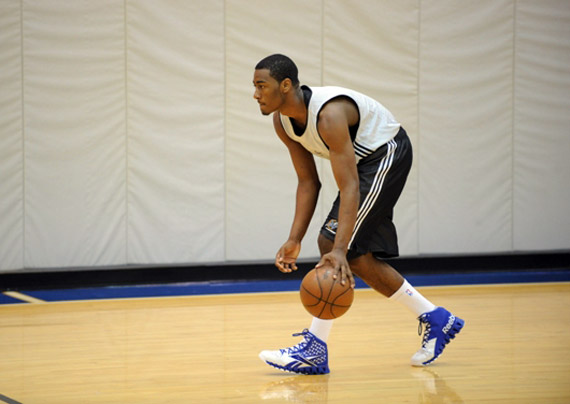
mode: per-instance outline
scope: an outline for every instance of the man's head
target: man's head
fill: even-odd
[[[280,109],[287,104],[287,100],[291,100],[295,93],[299,88],[298,71],[294,62],[286,56],[278,54],[274,54],[263,59],[256,65],[253,82],[255,88],[254,97],[260,105],[260,110],[264,115],[268,115]]]
[[[296,64],[288,57],[281,54],[275,54],[264,58],[255,67],[256,70],[263,69],[269,70],[269,74],[280,84],[284,79],[288,78],[291,80],[291,84],[295,87],[299,86],[298,71]]]

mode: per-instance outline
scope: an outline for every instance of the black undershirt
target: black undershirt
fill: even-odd
[[[303,95],[305,106],[308,108],[309,103],[312,96],[312,90],[307,86],[303,85],[301,88]],[[295,121],[291,119],[290,121],[296,136],[302,136],[305,131],[306,127],[297,125]],[[356,124],[349,127],[349,131],[352,143],[355,139],[359,125],[358,121]],[[351,98],[343,96],[335,97],[336,98],[342,97],[348,99],[358,108],[355,102]],[[328,148],[325,142],[325,146]],[[326,102],[330,102],[332,100]]]

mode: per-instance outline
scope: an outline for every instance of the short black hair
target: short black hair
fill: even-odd
[[[268,69],[270,76],[279,82],[283,81],[285,78],[289,78],[295,87],[299,85],[298,72],[297,66],[295,64],[289,57],[281,54],[274,54],[264,58],[256,65],[255,69]]]

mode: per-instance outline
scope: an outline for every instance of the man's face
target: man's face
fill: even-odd
[[[253,83],[255,88],[253,97],[259,104],[261,113],[264,115],[268,115],[278,110],[282,103],[284,96],[280,90],[280,84],[274,78],[270,76],[268,69],[257,69],[254,73]]]

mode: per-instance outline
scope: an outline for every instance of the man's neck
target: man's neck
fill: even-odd
[[[280,110],[280,114],[287,116],[294,121],[300,125],[304,126],[306,124],[307,116],[307,108],[305,104],[303,91],[300,86],[299,86],[291,97]]]

